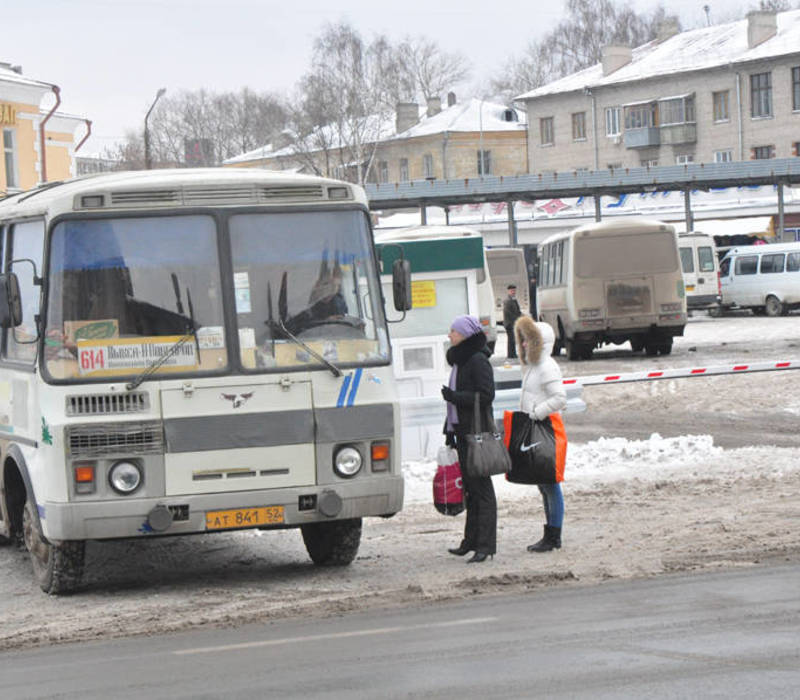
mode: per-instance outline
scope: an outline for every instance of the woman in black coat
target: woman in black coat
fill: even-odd
[[[489,426],[473,426],[475,393],[479,393],[481,418],[488,413],[490,416],[495,392],[492,367],[488,359],[491,353],[486,344],[486,337],[477,319],[471,316],[459,316],[453,322],[448,336],[451,344],[446,356],[452,369],[448,386],[442,386],[442,394],[447,404],[447,417],[445,429],[449,446],[455,444],[462,470],[462,477],[466,498],[466,519],[464,537],[459,547],[447,550],[452,554],[459,556],[475,551],[467,563],[482,562],[495,554],[496,546],[497,504],[491,477],[470,478],[466,472],[466,434],[487,430]]]

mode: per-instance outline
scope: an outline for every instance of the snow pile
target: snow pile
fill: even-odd
[[[594,488],[620,480],[669,481],[687,479],[698,480],[705,476],[729,474],[747,476],[760,474],[777,476],[798,469],[796,450],[764,446],[725,450],[714,445],[711,435],[686,435],[666,439],[655,433],[647,440],[628,440],[624,438],[603,438],[583,444],[569,444],[566,471],[566,484],[580,488]],[[430,502],[432,498],[432,481],[437,465],[433,460],[403,463],[407,503]],[[501,477],[494,477],[494,484],[499,498],[529,498],[530,492],[528,487],[508,483]]]

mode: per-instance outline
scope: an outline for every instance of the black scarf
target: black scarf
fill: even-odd
[[[482,352],[488,357],[490,354],[486,342],[486,335],[481,331],[467,338],[457,345],[450,347],[446,353],[446,358],[449,365],[456,365],[460,367],[468,361],[472,356],[478,352]]]

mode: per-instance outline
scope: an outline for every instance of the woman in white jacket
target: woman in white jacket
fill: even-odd
[[[563,386],[560,368],[551,355],[555,339],[554,333],[549,323],[535,322],[528,316],[522,316],[515,322],[515,333],[522,371],[522,384],[520,410],[527,413],[533,419],[542,420],[551,414],[562,410],[566,404],[566,393]],[[560,483],[537,485],[543,497],[546,522],[542,539],[526,548],[531,552],[547,552],[561,547],[561,531],[564,513],[563,496]]]

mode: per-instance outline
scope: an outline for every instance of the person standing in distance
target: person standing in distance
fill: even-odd
[[[516,298],[516,285],[510,284],[507,288],[508,295],[503,306],[503,325],[506,331],[507,341],[507,359],[512,359],[517,358],[514,327],[517,320],[522,315],[518,301]]]
[[[489,361],[491,352],[488,348],[485,335],[477,318],[465,315],[456,317],[453,321],[448,335],[451,345],[446,354],[447,361],[452,367],[448,386],[442,386],[441,393],[446,402],[447,414],[445,425],[446,443],[456,448],[462,469],[462,481],[466,497],[466,521],[463,539],[459,546],[448,550],[453,555],[462,556],[471,551],[475,552],[467,563],[480,563],[496,553],[497,505],[491,477],[471,477],[466,473],[467,455],[466,434],[484,431],[484,426],[473,426],[475,393],[479,394],[481,417],[487,409],[491,414],[495,390],[492,366]]]
[[[516,322],[515,329],[516,339],[520,346],[520,356],[522,372],[520,411],[526,412],[534,420],[543,420],[551,414],[562,410],[566,405],[567,401],[560,368],[551,355],[556,336],[551,326],[543,322],[534,322],[530,317],[524,316]],[[564,513],[564,503],[561,484],[557,482],[553,484],[537,484],[542,496],[546,520],[543,537],[526,548],[530,552],[545,552],[561,548],[561,535]]]

